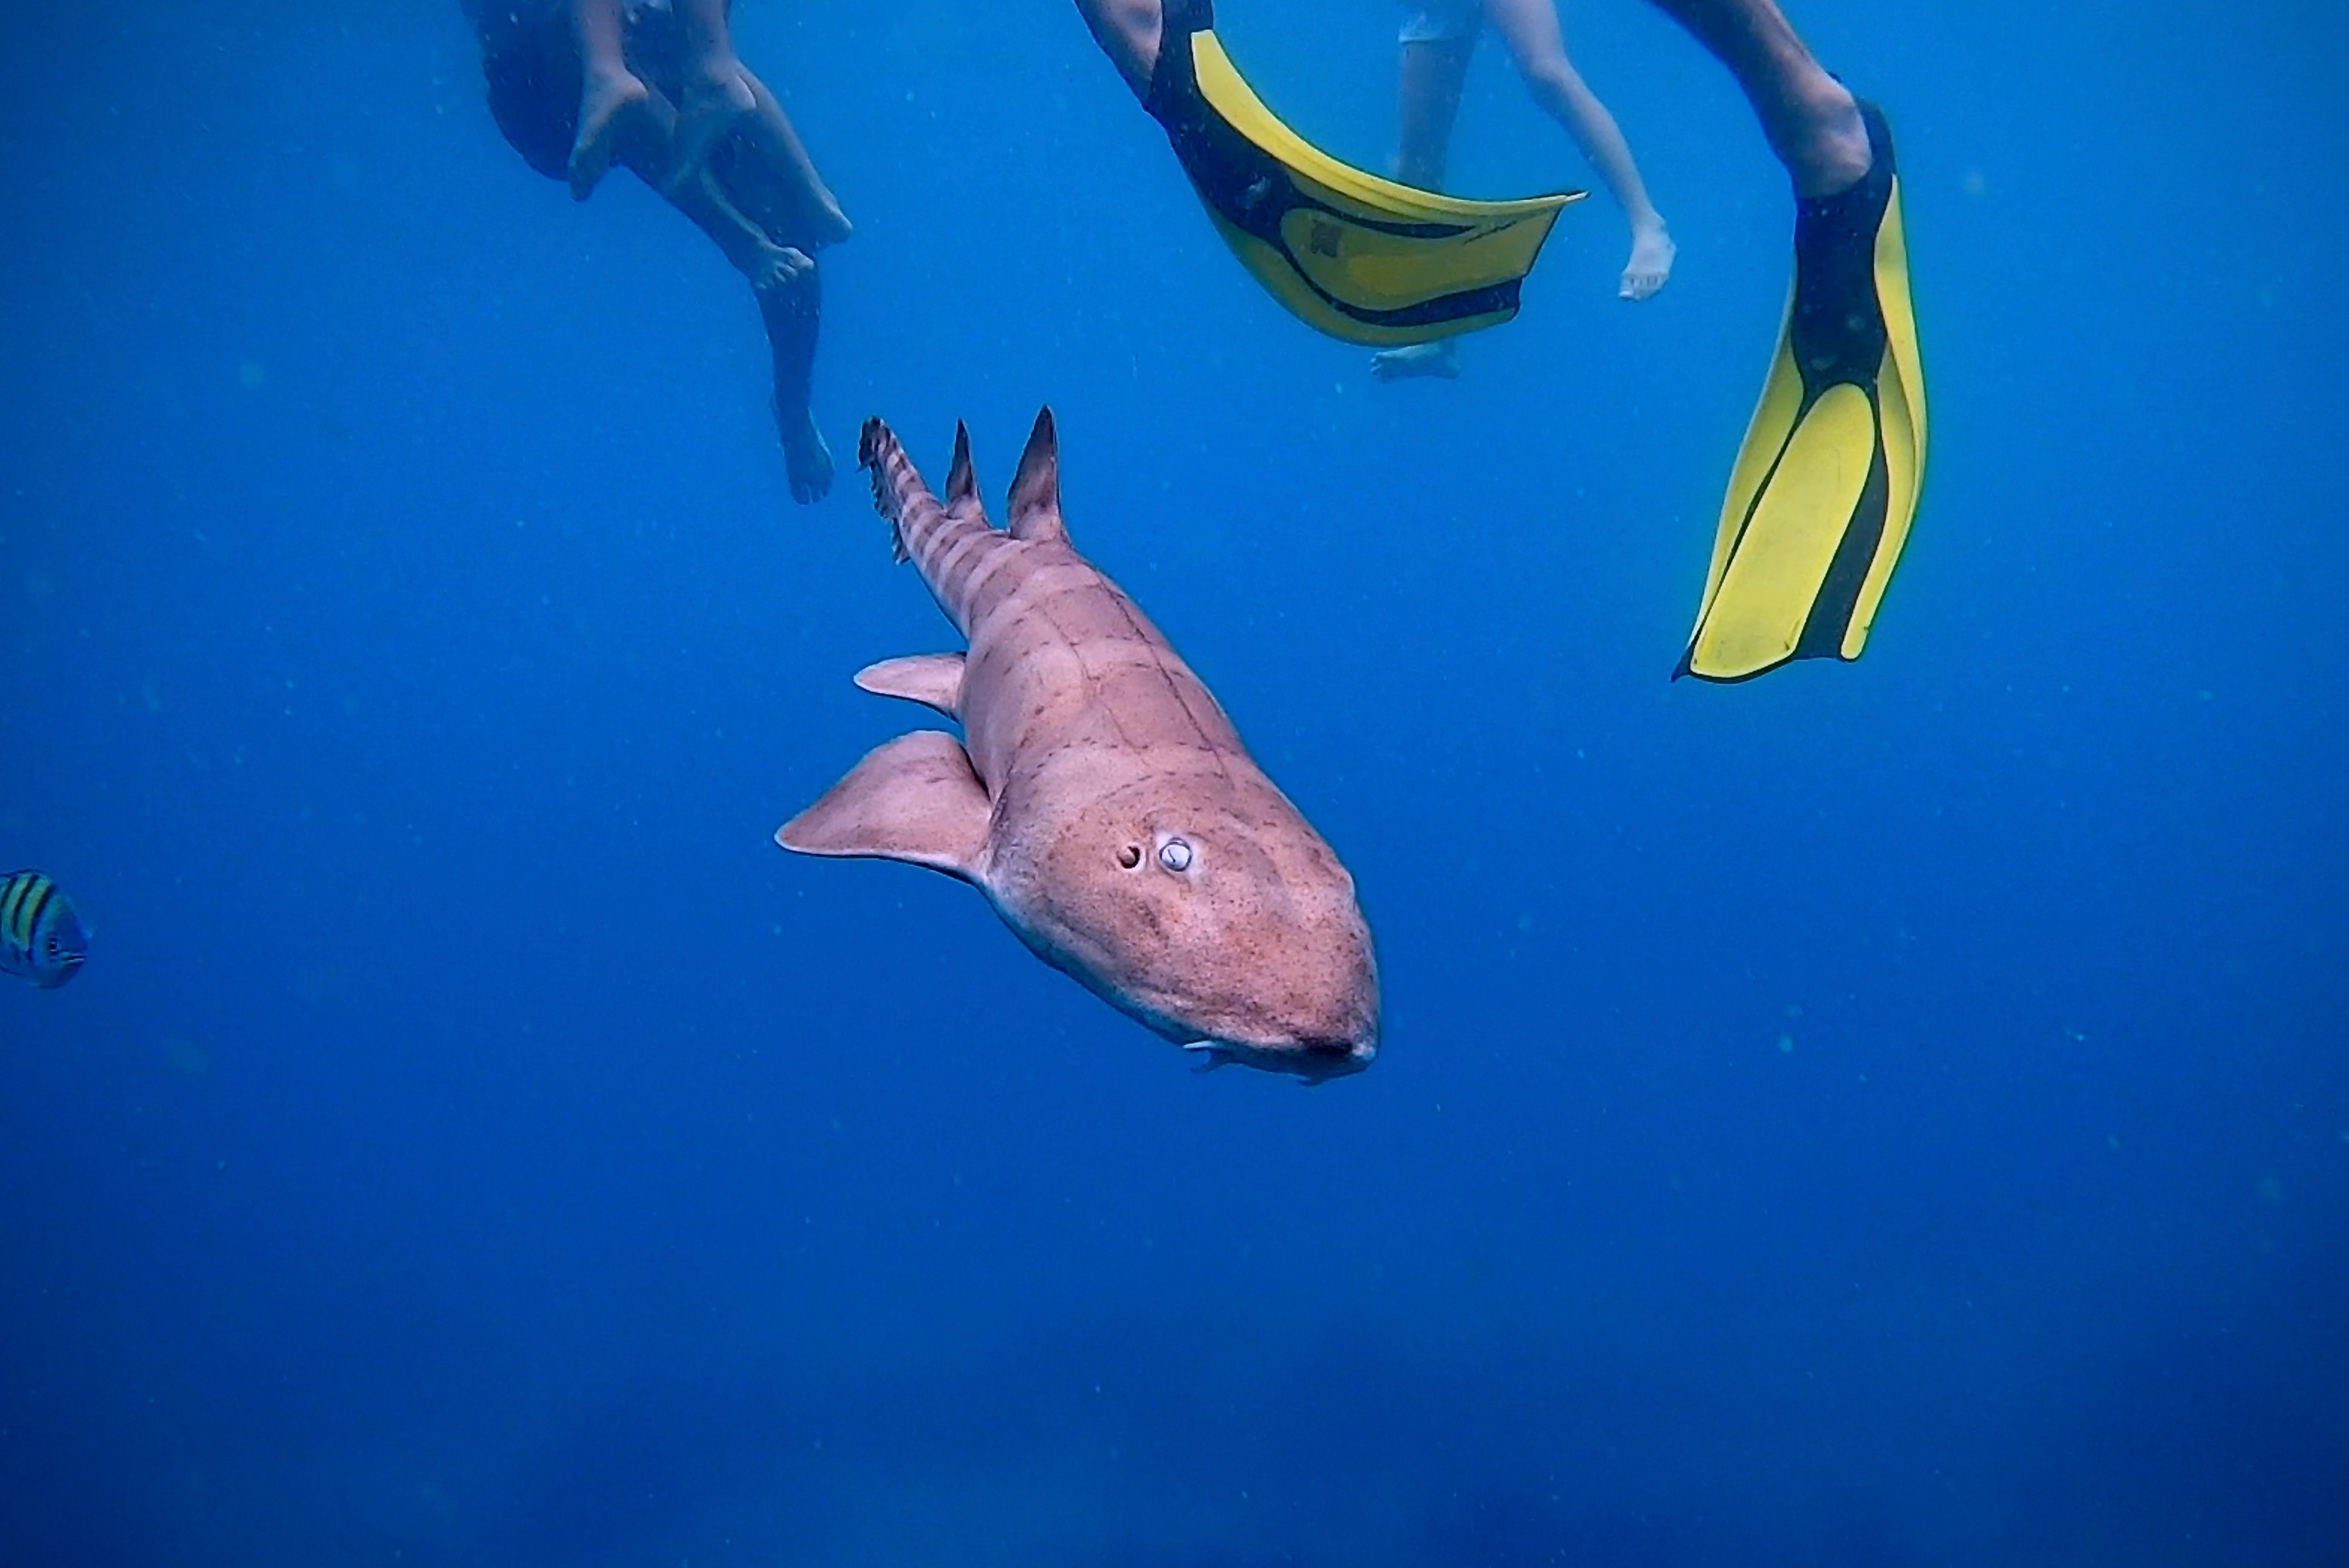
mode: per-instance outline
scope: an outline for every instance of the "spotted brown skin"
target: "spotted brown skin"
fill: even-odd
[[[1060,511],[1055,429],[1049,410],[1040,414],[1011,489],[1009,530],[995,530],[979,505],[966,435],[960,429],[945,502],[933,495],[886,425],[868,421],[859,452],[896,543],[968,644],[967,652],[888,660],[858,674],[864,689],[922,702],[962,722],[965,738],[922,731],[883,745],[776,836],[785,848],[819,856],[894,857],[971,881],[1033,951],[1152,1030],[1202,1053],[1204,1066],[1236,1062],[1315,1081],[1361,1070],[1378,1049],[1378,987],[1371,942],[1350,876],[1329,846],[1256,763],[1209,691],[1127,596],[1074,550]]]

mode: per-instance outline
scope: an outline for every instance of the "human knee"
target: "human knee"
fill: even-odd
[[[1587,88],[1577,72],[1561,54],[1517,61],[1519,73],[1528,91],[1546,107],[1560,106],[1575,102],[1587,94]]]

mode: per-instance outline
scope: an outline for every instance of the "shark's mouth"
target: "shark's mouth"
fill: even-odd
[[[1376,1045],[1335,1040],[1301,1042],[1292,1046],[1267,1047],[1235,1042],[1203,1040],[1187,1043],[1182,1048],[1198,1057],[1197,1072],[1206,1073],[1226,1065],[1239,1064],[1295,1077],[1312,1085],[1364,1070],[1376,1055]]]
[[[1043,917],[991,878],[979,884],[1008,925],[1035,954],[1145,1028],[1193,1054],[1201,1072],[1229,1064],[1245,1065],[1316,1084],[1364,1070],[1377,1054],[1374,1010],[1366,1020],[1368,1038],[1356,1039],[1338,1031],[1291,1033],[1271,1021],[1252,1028],[1261,1010],[1227,996],[1203,1002],[1135,975],[1122,985],[1112,973],[1134,967],[1120,963],[1098,943],[1081,940],[1072,922]]]

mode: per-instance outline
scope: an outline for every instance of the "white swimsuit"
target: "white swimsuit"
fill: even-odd
[[[1451,43],[1473,40],[1481,29],[1483,19],[1482,0],[1414,0],[1400,30],[1399,41],[1403,44],[1424,43]]]

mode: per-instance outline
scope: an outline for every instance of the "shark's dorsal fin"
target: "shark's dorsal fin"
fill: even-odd
[[[968,516],[984,517],[972,459],[967,425],[958,421],[952,461],[947,479],[946,506],[948,515],[959,518]]]
[[[962,654],[941,653],[898,658],[876,663],[857,672],[854,682],[867,692],[920,702],[951,718],[960,719],[960,691],[966,661]]]
[[[1009,498],[1009,533],[1017,539],[1032,542],[1069,542],[1061,509],[1058,484],[1057,435],[1051,410],[1048,406],[1040,410],[1015,474]]]
[[[989,820],[990,802],[961,745],[949,734],[927,730],[904,735],[873,751],[817,802],[776,832],[776,842],[788,850],[823,857],[889,858],[928,867],[978,883]]]

